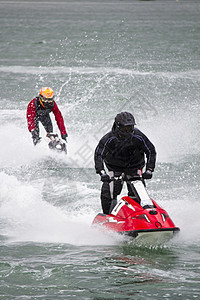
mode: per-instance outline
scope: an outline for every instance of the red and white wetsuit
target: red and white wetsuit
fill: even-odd
[[[43,107],[40,102],[38,97],[36,97],[28,104],[27,111],[27,117],[28,129],[30,132],[34,130],[39,131],[38,124],[40,120],[47,132],[52,132],[53,130],[52,123],[49,116],[50,113],[53,112],[56,121],[61,134],[62,135],[67,134],[66,129],[64,123],[63,117],[55,101],[47,108]]]

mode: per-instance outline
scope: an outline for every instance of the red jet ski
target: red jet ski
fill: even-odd
[[[153,200],[149,196],[146,190],[145,186],[141,178],[138,180],[129,181],[132,187],[135,195],[134,197],[125,196],[120,199],[109,214],[105,214],[99,213],[93,221],[92,225],[99,225],[105,230],[110,230],[122,234],[124,234],[142,241],[154,243],[157,242],[161,243],[167,241],[172,238],[174,234],[180,230],[173,222],[166,211],[162,208]]]

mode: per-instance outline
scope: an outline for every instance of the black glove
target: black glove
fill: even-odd
[[[39,143],[40,139],[41,141],[41,137],[39,137],[38,133],[36,131],[32,130],[31,132],[34,145],[36,145],[38,143]]]
[[[65,134],[61,135],[61,136],[63,140],[67,141],[67,139],[68,135],[66,134]]]
[[[101,180],[103,182],[109,182],[107,183],[111,182],[110,176],[103,170],[100,172]]]
[[[147,169],[142,175],[143,179],[151,179],[153,175],[151,170],[149,169]]]

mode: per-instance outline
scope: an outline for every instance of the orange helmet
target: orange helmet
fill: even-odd
[[[48,87],[44,87],[40,90],[39,95],[39,97],[42,102],[45,103],[49,103],[49,104],[53,102],[54,95],[54,91],[50,88]]]

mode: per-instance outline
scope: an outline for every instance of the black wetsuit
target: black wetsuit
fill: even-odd
[[[44,127],[47,133],[48,132],[53,132],[53,127],[51,119],[49,114],[50,114],[53,109],[53,108],[55,104],[54,102],[47,108],[42,107],[42,106],[39,100],[39,97],[36,97],[35,100],[36,115],[35,122],[35,130],[38,134],[39,136],[39,121],[41,122]]]
[[[150,169],[153,171],[155,167],[156,155],[155,147],[145,135],[139,130],[135,128],[133,133],[130,138],[126,139],[122,137],[118,134],[114,125],[111,131],[104,135],[97,146],[95,152],[95,165],[96,173],[100,174],[100,170],[104,170],[104,162],[109,171],[114,171],[113,176],[118,176],[123,173],[127,175],[135,175],[139,169],[143,169],[145,165],[145,155],[146,157],[146,169]],[[103,183],[101,191],[101,199],[103,211],[105,214],[109,213],[109,210],[112,199],[115,199],[120,193],[122,189],[123,184],[122,180],[116,180],[112,186],[112,192],[111,189],[111,184],[107,183],[108,182]],[[130,196],[131,192],[130,187],[128,186],[129,194]]]

